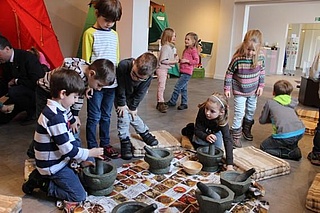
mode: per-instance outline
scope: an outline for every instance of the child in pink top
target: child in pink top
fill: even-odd
[[[26,51],[28,51],[34,54],[38,59],[42,67],[46,72],[50,70],[50,65],[46,59],[43,53],[39,51],[39,50],[32,46],[31,48]]]
[[[196,65],[198,65],[199,61],[198,42],[198,38],[197,34],[193,32],[189,32],[185,37],[185,48],[182,55],[182,59],[180,61],[180,77],[177,82],[175,86],[170,100],[166,103],[168,107],[175,106],[179,96],[181,93],[181,102],[180,106],[177,107],[178,110],[183,110],[188,108],[187,104],[188,100],[187,89],[188,83],[193,73],[193,70]]]

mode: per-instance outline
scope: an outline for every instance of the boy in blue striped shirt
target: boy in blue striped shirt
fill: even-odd
[[[80,202],[86,200],[86,192],[77,174],[73,169],[69,167],[69,160],[74,159],[80,163],[90,157],[97,157],[102,159],[103,152],[103,148],[97,148],[89,149],[81,148],[75,145],[75,139],[71,129],[67,113],[69,109],[74,103],[78,101],[78,97],[84,93],[85,89],[85,83],[77,73],[61,67],[52,74],[50,82],[50,91],[52,99],[48,99],[47,104],[40,115],[34,137],[35,145],[35,149],[36,169],[31,173],[27,182],[23,184],[22,190],[27,194],[31,194],[35,188],[39,188],[47,192],[48,196],[54,197],[60,200],[75,202]]]

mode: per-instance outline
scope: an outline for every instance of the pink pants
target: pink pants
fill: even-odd
[[[164,102],[164,92],[167,78],[168,70],[166,69],[157,69],[156,71],[158,83],[157,94],[157,101],[160,102]]]

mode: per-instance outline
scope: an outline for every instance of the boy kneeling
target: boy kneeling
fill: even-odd
[[[69,70],[65,68],[61,68],[52,74],[50,84],[50,90],[52,99],[48,99],[47,104],[40,115],[34,137],[35,144],[34,148],[35,152],[36,168],[30,175],[28,181],[23,184],[22,189],[24,193],[31,194],[35,188],[39,188],[47,193],[47,195],[62,200],[69,202],[83,202],[86,198],[86,192],[76,172],[69,165],[72,158],[79,163],[86,160],[89,157],[97,157],[102,159],[103,152],[103,148],[97,148],[87,149],[76,146],[74,137],[70,127],[67,114],[69,108],[78,100],[78,96],[83,94],[85,90],[85,85],[78,73]]]
[[[272,135],[262,142],[260,146],[261,150],[266,152],[277,157],[288,159],[297,160],[301,160],[301,152],[298,146],[298,142],[303,136],[305,131],[305,127],[303,123],[299,118],[296,113],[295,108],[297,106],[298,102],[291,97],[291,92],[293,91],[293,87],[289,81],[283,80],[278,80],[274,85],[273,92],[274,98],[271,100],[267,100],[264,106],[263,110],[259,119],[260,124],[271,123],[273,130]]]

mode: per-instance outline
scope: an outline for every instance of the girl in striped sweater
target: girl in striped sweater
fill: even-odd
[[[261,49],[262,45],[262,33],[256,29],[254,30],[249,30],[246,34],[242,43],[239,48],[235,52],[226,72],[224,83],[224,92],[227,98],[231,98],[231,90],[234,96],[234,119],[230,131],[232,136],[234,147],[243,147],[240,140],[241,136],[241,132],[246,140],[252,141],[253,137],[251,133],[251,129],[254,122],[254,114],[256,109],[257,97],[262,95],[264,86],[265,70],[265,57]]]

